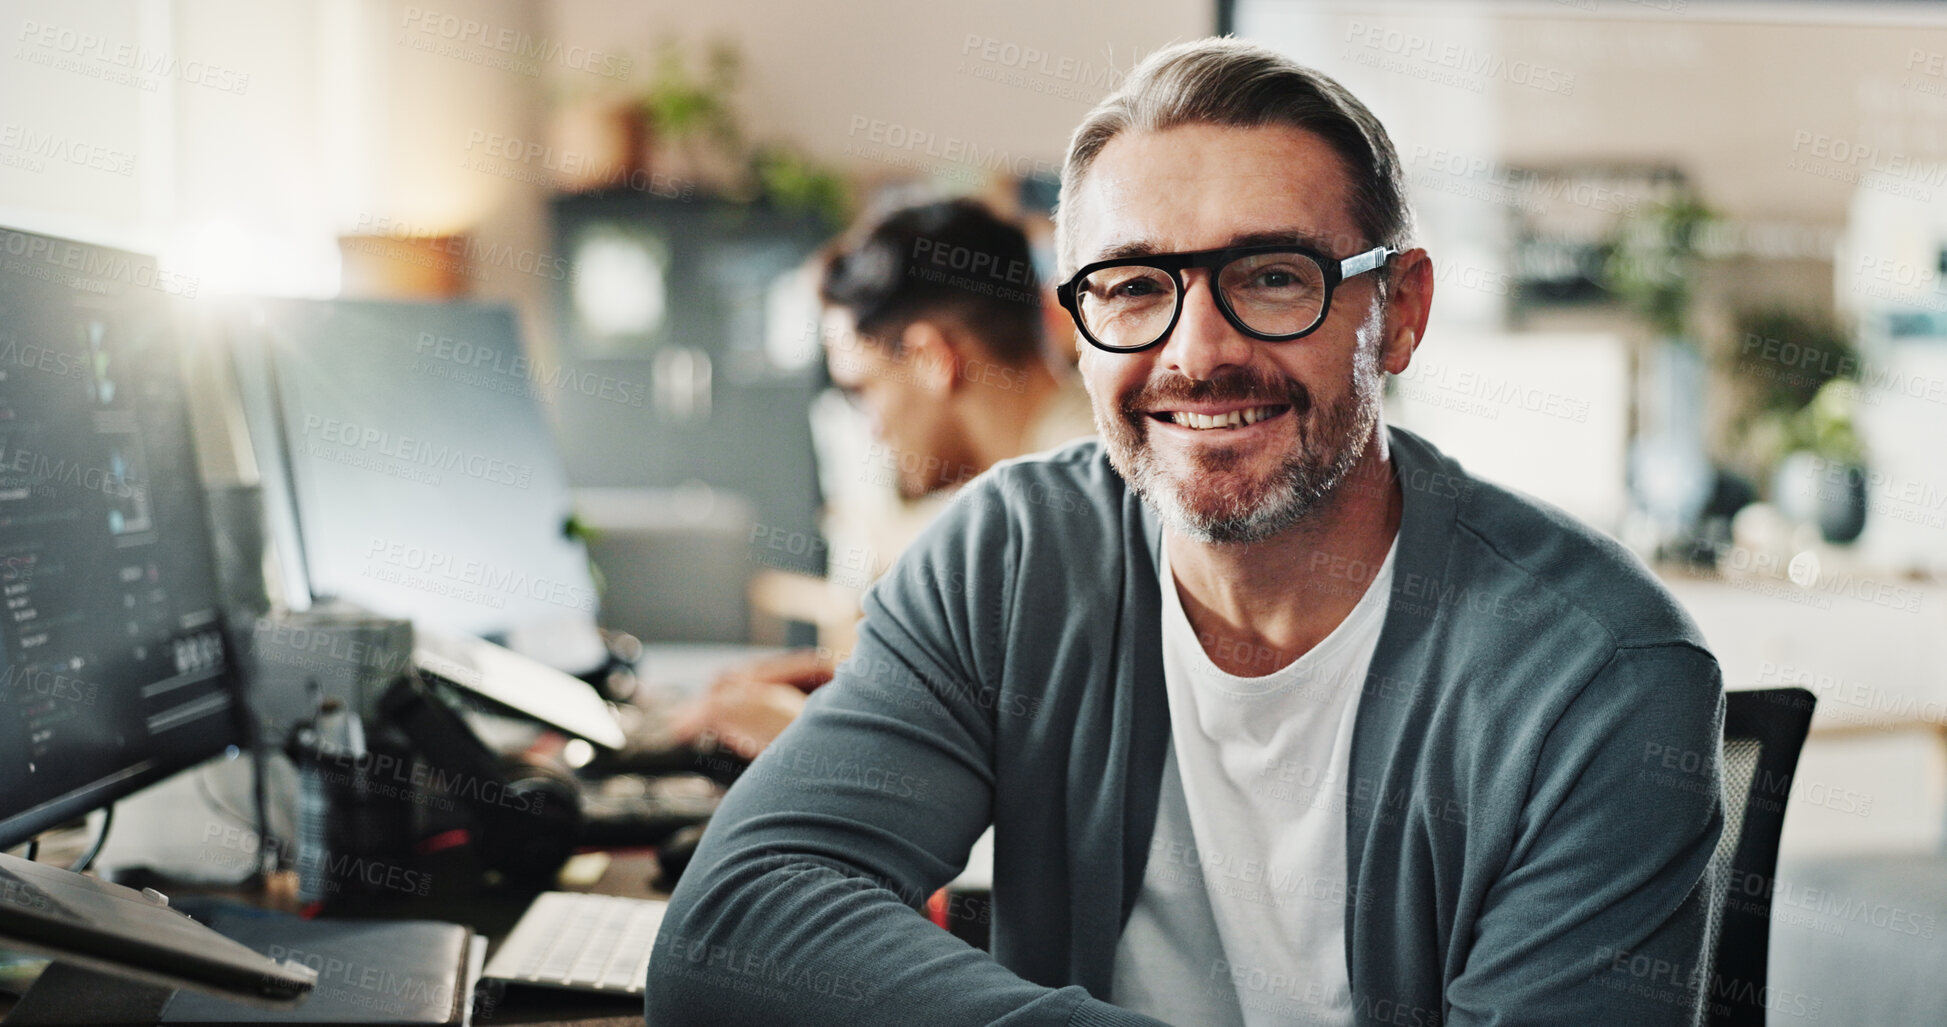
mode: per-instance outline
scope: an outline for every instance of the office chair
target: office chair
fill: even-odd
[[[1795,769],[1817,699],[1804,688],[1727,691],[1723,744],[1724,828],[1707,874],[1716,900],[1710,904],[1706,964],[1712,967],[1706,994],[1707,1023],[1715,1027],[1764,1027],[1771,900],[1780,836]]]

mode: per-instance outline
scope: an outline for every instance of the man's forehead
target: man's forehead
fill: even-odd
[[[1282,126],[1256,128],[1186,125],[1156,133],[1126,132],[1109,141],[1085,175],[1074,199],[1074,258],[1078,264],[1120,256],[1214,248],[1279,234],[1342,257],[1360,247],[1363,237],[1350,213],[1350,187],[1342,160],[1321,138],[1304,130]]]

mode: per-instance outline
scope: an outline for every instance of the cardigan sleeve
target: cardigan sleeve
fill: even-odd
[[[645,995],[647,1020],[656,1026],[756,1024],[931,1025],[1155,1025],[1157,1021],[1106,1005],[1078,986],[1051,988],[1029,982],[922,917],[917,908],[963,866],[971,845],[992,820],[995,718],[1019,714],[998,698],[998,618],[1010,546],[997,494],[992,489],[962,499],[923,534],[868,596],[856,650],[793,723],[733,785],[674,894],[654,946]]]
[[[1699,1022],[1711,981],[1705,958],[1707,913],[1713,896],[1705,875],[1723,825],[1720,761],[1723,702],[1719,669],[1710,654],[1690,644],[1674,643],[1620,648],[1566,708],[1540,749],[1511,856],[1484,901],[1463,971],[1446,988],[1449,1025],[1554,1025],[1583,1022],[1681,1026]]]

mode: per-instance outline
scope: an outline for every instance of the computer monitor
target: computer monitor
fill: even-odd
[[[246,305],[231,321],[240,389],[264,488],[270,535],[282,553],[290,606],[301,609],[312,598],[339,599],[431,629],[497,640],[558,669],[580,674],[602,664],[605,655],[596,626],[597,594],[584,547],[567,533],[573,507],[567,477],[540,399],[552,383],[523,350],[511,310],[476,302],[260,300]]]
[[[221,619],[209,529],[187,413],[178,346],[165,285],[153,261],[132,253],[0,228],[0,604],[0,847],[8,847],[240,743],[243,725]]]

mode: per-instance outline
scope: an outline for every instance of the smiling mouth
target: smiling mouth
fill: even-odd
[[[1213,415],[1202,414],[1185,411],[1162,410],[1149,412],[1148,416],[1156,420],[1194,430],[1216,430],[1246,427],[1283,413],[1292,408],[1287,404],[1274,404],[1244,408]]]

